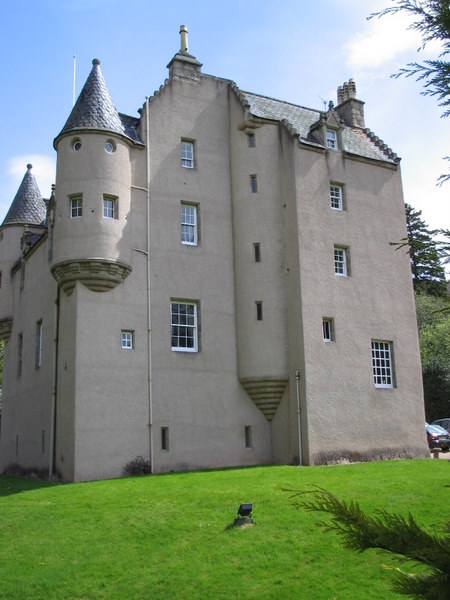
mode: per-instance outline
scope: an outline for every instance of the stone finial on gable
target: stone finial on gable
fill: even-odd
[[[350,80],[337,88],[337,98],[338,104],[336,108],[336,111],[343,120],[347,126],[365,128],[364,111],[364,102],[356,98],[356,85],[353,79],[348,79]]]

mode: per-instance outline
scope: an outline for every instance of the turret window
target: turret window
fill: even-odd
[[[80,196],[75,196],[71,198],[70,199],[70,218],[78,218],[82,216],[82,197]]]
[[[75,139],[72,143],[72,149],[76,152],[78,152],[81,148],[82,144],[80,140],[79,139]]]
[[[118,219],[117,202],[117,198],[109,196],[104,196],[103,201],[103,215],[105,218]]]
[[[113,141],[111,140],[107,140],[105,143],[105,148],[106,152],[111,153],[115,152],[116,148],[116,147]]]

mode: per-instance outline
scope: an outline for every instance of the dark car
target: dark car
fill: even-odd
[[[442,418],[444,419],[439,419],[435,421],[432,422],[431,425],[439,425],[450,433],[450,418]]]
[[[446,452],[450,450],[450,435],[442,426],[427,423],[426,426],[427,439],[430,450],[440,450]]]

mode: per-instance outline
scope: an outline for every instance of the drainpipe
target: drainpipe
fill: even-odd
[[[146,123],[146,151],[147,185],[147,310],[147,329],[148,327],[147,338],[148,368],[148,394],[149,416],[149,445],[151,473],[154,473],[153,429],[153,405],[152,382],[152,347],[151,324],[151,274],[150,251],[150,139],[149,116],[149,99],[146,95],[145,103]]]
[[[296,385],[297,407],[297,413],[298,435],[298,442],[299,462],[299,466],[302,466],[302,449],[301,428],[301,424],[300,401],[300,392],[299,388],[300,376],[299,370],[296,370]]]
[[[50,435],[49,448],[49,470],[48,474],[50,478],[54,472],[54,468],[56,452],[56,425],[57,379],[58,363],[59,341],[60,304],[60,289],[57,284],[57,291],[55,301],[54,324],[53,356],[52,375],[52,386],[51,409]]]

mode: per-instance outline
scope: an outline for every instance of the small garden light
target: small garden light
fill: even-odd
[[[252,504],[250,503],[242,503],[244,504],[240,504],[238,511],[238,516],[243,517],[250,517],[252,512]]]

